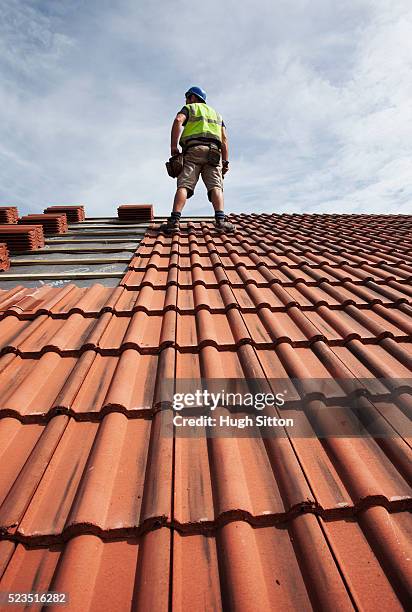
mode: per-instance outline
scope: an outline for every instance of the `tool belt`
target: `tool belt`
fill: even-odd
[[[218,166],[220,162],[221,154],[219,146],[213,142],[204,141],[204,142],[198,140],[198,141],[191,143],[189,142],[183,149],[183,155],[192,147],[199,146],[208,146],[209,148],[207,163],[212,166]]]
[[[209,148],[208,157],[208,164],[212,166],[218,166],[220,162],[221,157],[221,153],[220,150],[216,144],[212,143],[208,143]]]
[[[166,168],[168,173],[170,177],[175,178],[179,176],[183,169],[183,154],[178,154],[173,156],[166,163]]]

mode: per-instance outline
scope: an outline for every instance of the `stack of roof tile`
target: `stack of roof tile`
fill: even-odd
[[[21,217],[18,221],[19,224],[38,224],[42,225],[45,234],[62,234],[68,232],[67,218],[65,213],[50,213],[46,214],[32,214]]]
[[[136,222],[148,222],[153,220],[153,206],[148,204],[131,204],[129,205],[122,205],[118,207],[118,215],[119,219],[123,221]]]
[[[9,225],[5,224],[0,226],[0,242],[6,243],[8,248],[11,253],[22,251],[32,251],[45,246],[43,229],[42,225]]]
[[[17,207],[9,206],[1,206],[0,209],[0,224],[12,224],[17,223],[18,217],[18,212]]]
[[[9,252],[7,246],[7,244],[1,243],[0,244],[0,271],[5,271],[9,269],[10,265]]]
[[[411,397],[412,345],[412,218],[394,216],[236,215],[237,232],[218,235],[211,222],[181,224],[181,232],[170,237],[149,229],[119,287],[16,288],[0,293],[0,591],[54,590],[68,592],[73,609],[192,609],[401,610],[410,606],[412,581],[410,545],[412,497]],[[315,436],[310,401],[304,437],[285,430],[282,435],[209,439],[204,431],[192,438],[166,435],[171,412],[161,404],[160,385],[166,379],[258,379],[270,385],[274,379],[356,380],[363,388],[357,422],[377,422],[385,435]],[[376,397],[369,391],[368,380],[382,384]],[[327,419],[336,406],[332,400],[324,406]]]
[[[79,205],[67,206],[59,206],[50,206],[44,209],[44,213],[65,213],[69,223],[74,223],[81,222],[85,220],[85,213],[84,206]]]

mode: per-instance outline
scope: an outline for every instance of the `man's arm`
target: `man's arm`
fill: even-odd
[[[178,113],[173,123],[171,133],[171,156],[181,153],[178,148],[178,143],[182,125],[186,119],[186,116],[182,113]]]
[[[222,148],[221,146],[222,154],[222,159],[223,161],[228,160],[229,154],[228,140],[227,137],[226,130],[224,126],[222,126]],[[226,169],[224,166],[223,169],[223,174],[224,174],[228,171],[228,167],[226,164]]]

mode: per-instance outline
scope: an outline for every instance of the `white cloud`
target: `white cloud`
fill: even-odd
[[[154,202],[157,214],[168,214],[175,187],[163,168],[169,152],[170,127],[186,86],[197,83],[208,89],[210,102],[224,115],[230,138],[231,171],[224,180],[227,210],[240,211],[407,212],[412,190],[411,163],[411,41],[412,11],[407,0],[393,0],[390,5],[380,0],[361,0],[333,5],[325,0],[288,2],[242,2],[242,9],[231,0],[223,5],[212,0],[205,9],[193,11],[187,1],[149,3],[143,6],[130,0],[116,3],[42,3],[42,13],[34,2],[0,1],[4,17],[0,33],[0,61],[6,77],[0,86],[0,103],[4,112],[0,129],[1,197],[4,203],[20,205],[21,210],[39,210],[51,203],[85,203],[89,215],[112,215],[119,202]],[[187,213],[203,214],[211,210],[201,183],[187,207]]]

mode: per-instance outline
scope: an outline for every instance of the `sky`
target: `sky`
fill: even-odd
[[[230,170],[224,179],[225,212],[330,213],[411,213],[412,193],[412,5],[410,0],[232,0],[197,3],[184,0],[144,2],[137,0],[0,0],[0,204],[18,206],[21,213],[38,212],[52,204],[84,204],[88,216],[115,216],[118,204],[153,203],[155,215],[169,214],[176,184],[167,174],[164,165],[170,154],[170,130],[173,119],[184,103],[184,92],[194,84],[208,91],[208,103],[223,115],[229,140]],[[190,215],[213,214],[201,179],[183,214]]]

